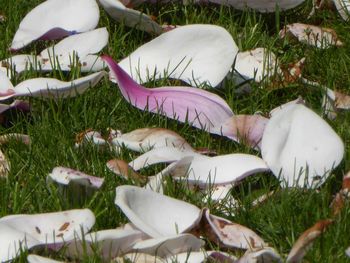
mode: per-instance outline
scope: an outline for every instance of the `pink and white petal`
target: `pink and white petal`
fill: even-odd
[[[150,236],[155,238],[169,236],[187,231],[197,225],[201,218],[201,210],[194,205],[145,189],[128,185],[116,187],[116,195],[115,202],[116,204],[136,227]]]
[[[281,263],[283,262],[281,257],[275,250],[275,249],[268,247],[264,247],[262,248],[248,249],[244,255],[236,261],[234,262],[237,263]]]
[[[283,180],[282,185],[286,187],[305,187],[312,188],[320,186],[328,177],[333,169],[340,163],[343,158],[344,152],[344,145],[341,139],[331,127],[331,126],[315,113],[303,105],[299,104],[289,104],[274,113],[266,126],[262,141],[261,151],[263,158],[276,177],[280,177]]]
[[[11,47],[12,50],[17,50],[24,47],[33,41],[40,39],[56,39],[77,33],[84,32],[94,29],[97,25],[99,20],[99,9],[95,0],[50,0],[42,3],[37,6],[27,14],[21,22],[12,42]]]
[[[157,79],[167,77],[175,79],[180,79],[192,85],[196,85],[206,83],[214,87],[218,85],[225,77],[229,71],[239,50],[231,36],[224,28],[213,25],[199,25],[188,25],[176,28],[163,34],[140,47],[120,62],[120,67],[138,83],[144,83],[151,79]],[[112,81],[116,81],[113,77],[116,77],[112,75]]]
[[[67,261],[60,261],[54,260],[50,258],[44,257],[37,255],[31,254],[27,256],[27,259],[28,263],[64,263]]]
[[[124,98],[134,106],[142,110],[145,110],[163,115],[181,122],[188,122],[195,127],[206,130],[212,133],[221,134],[221,125],[224,121],[233,116],[233,112],[224,100],[219,96],[204,90],[187,87],[167,87],[148,89],[138,84],[110,57],[105,56],[103,57],[111,71],[111,73],[116,79]]]
[[[163,31],[162,27],[158,24],[149,16],[137,10],[132,9],[125,6],[122,1],[116,0],[99,0],[102,6],[109,15],[115,20],[129,27],[134,27],[138,29],[149,33],[158,35],[162,33]]]
[[[10,80],[7,76],[3,71],[0,71],[0,100],[4,100],[1,98],[5,98],[5,100],[7,96],[10,96],[10,94],[14,93],[14,87]]]

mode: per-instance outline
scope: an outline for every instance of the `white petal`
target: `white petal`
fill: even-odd
[[[21,22],[12,42],[11,49],[19,49],[40,38],[49,39],[55,39],[79,32],[86,32],[96,27],[99,20],[99,11],[97,3],[93,0],[49,0],[42,3],[29,12]]]
[[[263,136],[261,149],[263,158],[267,163],[274,174],[281,177],[285,186],[301,186],[313,187],[318,186],[324,182],[329,175],[332,169],[336,167],[342,160],[344,152],[344,146],[342,141],[339,137],[327,123],[315,113],[306,107],[300,104],[290,104],[275,112],[267,125]]]
[[[272,248],[268,247],[264,247],[264,248],[251,249],[247,250],[245,254],[236,262],[234,263],[282,263],[282,260],[279,254]]]
[[[133,186],[125,186],[116,187],[116,197],[115,202],[134,225],[139,229],[152,237],[161,237],[178,234],[188,230],[198,223],[201,218],[201,213],[200,209],[193,205],[185,202],[156,193],[152,191]]]
[[[144,240],[136,243],[133,247],[134,250],[139,253],[144,253],[161,257],[165,257],[173,255],[178,253],[187,252],[198,251],[204,244],[204,242],[194,236],[190,234],[178,234],[180,235],[169,236],[151,239]]]
[[[232,37],[224,28],[213,25],[187,25],[172,30],[163,34],[140,47],[119,63],[122,68],[139,83],[147,82],[151,78],[162,78],[166,76],[171,78],[180,79],[193,85],[206,82],[212,86],[216,86],[222,81],[229,71],[232,65],[238,49]]]
[[[70,36],[64,39],[55,45],[44,50],[40,53],[39,57],[42,62],[42,70],[52,70],[58,62],[60,70],[70,70],[71,65],[74,60],[75,62],[75,56],[78,56],[79,60],[84,58],[88,55],[97,53],[103,49],[107,45],[108,41],[108,30],[104,27],[87,32]]]
[[[31,254],[27,256],[27,261],[30,263],[65,263],[62,261],[57,261],[50,258],[48,258],[36,255]]]
[[[230,262],[236,262],[234,261],[238,259],[237,258],[224,252],[218,251],[202,251],[198,252],[190,252],[180,253],[173,256],[171,256],[166,259],[168,263],[176,262],[179,263],[198,263],[207,262],[208,259],[209,261],[214,258],[214,262],[225,262],[229,263]],[[216,261],[215,260],[217,257],[224,258],[224,261],[222,261],[219,259]]]
[[[348,0],[333,0],[334,3],[339,13],[344,20],[347,21],[349,20],[350,6],[350,1]]]
[[[252,155],[244,154],[230,154],[214,157],[194,156],[192,160],[186,156],[187,161],[183,158],[184,162],[179,162],[172,171],[172,174],[178,176],[185,176],[188,170],[188,177],[186,177],[188,183],[193,184],[205,185],[208,184],[226,184],[239,181],[252,174],[260,172],[268,171],[269,169],[264,161],[260,158]],[[182,178],[174,177],[176,179],[180,179]]]
[[[7,76],[3,71],[0,71],[0,94],[6,93],[5,94],[14,90],[14,87],[10,80]]]
[[[129,8],[125,7],[125,6],[121,1],[115,0],[99,0],[101,4],[106,11],[113,19],[130,27],[136,27],[136,28],[146,32],[159,35],[163,32],[162,27],[154,21],[153,21],[151,17],[144,14],[139,11]]]
[[[21,55],[16,55],[9,58],[5,59],[0,62],[0,71],[2,71],[6,73],[8,77],[13,77],[11,76],[15,74],[13,73],[20,73],[28,69],[32,68],[36,70],[39,68],[39,62],[37,58],[37,56],[24,54],[19,54]]]

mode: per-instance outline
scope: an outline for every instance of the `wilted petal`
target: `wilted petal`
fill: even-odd
[[[277,5],[279,10],[285,10],[293,8],[305,1],[303,0],[196,0],[196,2],[209,2],[224,5],[231,6],[237,9],[243,10],[247,8],[251,8],[260,12],[275,12]]]
[[[259,248],[251,249],[247,250],[245,254],[234,263],[282,263],[282,259],[278,253],[272,248],[268,247],[263,247],[265,248]]]
[[[178,234],[180,235],[175,235],[144,240],[136,243],[132,248],[138,253],[144,253],[161,257],[167,257],[178,253],[187,252],[198,251],[204,244],[204,242],[196,237],[190,234]]]
[[[98,146],[103,146],[108,144],[108,141],[104,139],[100,133],[96,131],[89,129],[87,130],[77,134],[76,137],[76,141],[75,146],[78,147],[84,144],[85,143],[91,143]]]
[[[304,257],[306,253],[308,248],[310,247],[317,237],[319,237],[333,221],[331,220],[323,220],[318,222],[313,226],[305,231],[298,239],[293,246],[287,258],[287,262],[294,262],[292,263],[302,262],[303,258]]]
[[[9,162],[3,152],[0,149],[0,178],[3,177],[7,177],[10,170],[10,166]]]
[[[225,247],[230,248],[248,249],[257,248],[261,248],[266,246],[265,242],[254,232],[248,228],[244,226],[234,223],[226,219],[216,216],[210,214],[208,209],[205,209],[204,214],[205,223],[204,228],[204,235],[212,241],[217,243]]]
[[[85,174],[85,173],[69,168],[63,167],[55,167],[52,171],[48,176],[50,179],[60,184],[67,185],[71,182],[76,182],[80,184],[91,186],[94,188],[99,189],[102,185],[104,181],[104,178],[97,177]]]
[[[160,35],[163,31],[162,27],[154,21],[151,17],[136,10],[129,8],[124,5],[122,1],[116,0],[99,0],[102,6],[105,10],[113,19],[130,27],[134,27],[140,30],[145,31],[149,33]]]
[[[28,13],[21,22],[12,42],[11,47],[12,50],[16,50],[22,48],[37,39],[56,39],[76,33],[89,31],[97,26],[99,19],[99,9],[95,0],[50,0],[42,3]]]
[[[85,235],[84,240],[74,240],[69,244],[65,250],[65,255],[71,257],[78,259],[83,259],[85,255],[92,256],[98,254],[102,258],[107,261],[108,261],[114,258],[130,252],[135,242],[141,241],[144,235],[141,231],[135,230],[131,230],[109,229],[90,233]]]
[[[70,36],[62,40],[55,45],[46,49],[42,51],[38,57],[42,63],[41,66],[42,70],[51,70],[54,68],[58,68],[61,70],[70,70],[72,65],[77,55],[80,63],[86,62],[85,58],[89,55],[97,53],[103,49],[107,45],[108,41],[108,30],[104,27],[105,28],[100,28],[87,32]],[[94,65],[90,61],[89,66],[91,67]],[[86,69],[89,65],[85,65]]]
[[[53,259],[40,256],[31,254],[27,256],[27,259],[28,263],[64,263],[64,261],[60,261],[54,260]]]
[[[138,173],[123,160],[114,159],[107,162],[107,166],[111,171],[125,179],[131,179],[135,181],[140,183],[144,183],[147,182],[147,177],[142,175]]]
[[[165,87],[149,89],[137,84],[112,58],[105,56],[103,58],[109,66],[112,74],[116,79],[124,98],[134,106],[142,110],[146,110],[160,114],[177,120],[181,122],[188,122],[195,127],[207,130],[213,133],[221,134],[221,124],[227,119],[233,115],[232,111],[225,101],[220,97],[207,91],[188,87]]]
[[[350,7],[350,3],[349,0],[333,0],[334,3],[339,13],[344,20],[347,21],[349,20]]]
[[[263,136],[261,150],[263,158],[276,177],[280,176],[283,181],[284,186],[300,186],[315,187],[321,185],[328,177],[332,169],[336,167],[342,160],[344,152],[344,145],[341,139],[327,123],[315,113],[303,105],[299,104],[289,104],[274,113],[267,125]]]
[[[186,157],[177,163],[171,171],[171,175],[176,179],[182,179],[179,177],[187,175],[186,180],[189,184],[209,185],[210,184],[227,184],[239,181],[252,174],[268,171],[269,169],[264,161],[260,158],[252,155],[244,154],[230,154],[213,157],[199,156],[190,157]]]
[[[5,144],[13,140],[19,141],[27,145],[29,145],[31,143],[31,139],[30,139],[29,135],[16,133],[7,133],[9,134],[0,135],[0,144]]]
[[[226,121],[222,126],[222,135],[223,135],[233,140],[240,142],[246,143],[252,147],[260,147],[263,134],[265,127],[269,120],[269,119],[259,115],[236,115],[226,120]]]
[[[290,24],[280,31],[280,37],[284,38],[285,37],[292,37],[296,38],[301,42],[320,48],[328,48],[333,45],[338,46],[342,46],[343,44],[338,38],[336,33],[333,29],[327,28],[322,28],[317,26],[304,24],[300,23],[293,23],[295,24]]]
[[[184,150],[193,150],[192,148],[185,139],[175,132],[167,129],[161,128],[141,128],[128,133],[123,134],[112,139],[113,144],[119,147],[125,146],[127,148],[131,150],[140,152],[149,150],[153,148],[169,147],[173,147],[178,148]]]
[[[238,72],[238,76],[245,80],[249,79],[253,79],[257,82],[259,82],[266,78],[270,77],[278,70],[277,59],[275,55],[270,51],[264,48],[256,48],[256,49],[243,52],[239,52],[236,57],[236,60],[234,68],[235,71]]]
[[[235,263],[237,259],[237,258],[224,252],[218,251],[201,251],[199,252],[188,252],[177,254],[173,256],[171,256],[166,259],[168,263],[176,262],[179,263],[192,263],[205,262],[213,260],[215,262],[220,263],[218,262],[225,263]]]
[[[225,77],[229,71],[239,50],[231,36],[224,28],[213,25],[198,25],[188,25],[176,28],[163,34],[140,47],[120,62],[120,67],[135,80],[139,83],[144,83],[153,78],[157,79],[165,77],[180,79],[192,85],[206,83],[216,87]]]
[[[4,100],[13,97],[21,96],[46,97],[62,98],[75,96],[84,92],[90,87],[94,86],[102,79],[106,72],[102,71],[101,72],[97,72],[81,78],[68,82],[61,81],[57,79],[51,78],[37,78],[26,80],[20,83],[13,89],[6,92],[8,93],[3,93],[0,100]]]
[[[163,237],[173,235],[187,231],[197,224],[201,218],[201,213],[200,209],[193,205],[185,202],[156,193],[150,190],[144,189],[138,187],[125,185],[116,188],[116,197],[115,202],[132,223],[139,229],[152,237]]]

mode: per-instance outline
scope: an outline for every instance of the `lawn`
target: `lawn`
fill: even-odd
[[[305,258],[305,262],[348,262],[345,251],[349,246],[350,206],[346,205],[340,214],[333,217],[330,205],[335,195],[341,187],[343,177],[349,169],[350,113],[341,110],[333,121],[326,118],[321,102],[325,91],[322,85],[349,94],[350,74],[350,25],[342,19],[335,10],[318,10],[314,16],[308,18],[312,5],[312,1],[307,1],[291,11],[262,14],[249,10],[242,11],[210,4],[199,5],[174,3],[143,4],[138,9],[155,16],[159,24],[182,25],[200,23],[220,25],[230,33],[241,51],[264,47],[273,52],[284,67],[305,57],[304,78],[322,84],[315,87],[298,80],[290,83],[269,81],[262,83],[251,82],[251,93],[236,92],[239,88],[232,79],[225,79],[222,88],[204,87],[209,91],[219,95],[225,100],[235,114],[253,114],[259,112],[266,117],[273,108],[302,96],[308,107],[324,118],[342,139],[345,145],[344,159],[320,188],[309,190],[298,188],[281,188],[277,179],[270,172],[257,174],[246,179],[232,189],[230,194],[238,201],[239,206],[228,210],[223,204],[217,204],[210,199],[204,200],[201,190],[189,189],[183,184],[169,180],[165,186],[165,194],[193,204],[201,208],[208,207],[212,213],[251,228],[285,259],[298,237],[307,229],[320,220],[333,218],[334,222],[321,237],[317,239]],[[106,161],[115,158],[129,161],[140,155],[123,147],[120,152],[90,144],[75,148],[76,137],[80,132],[90,129],[100,131],[106,136],[109,127],[126,132],[145,127],[161,127],[175,131],[182,136],[195,148],[207,148],[220,154],[245,153],[260,156],[260,152],[221,136],[211,134],[159,115],[141,111],[129,104],[123,97],[117,85],[105,78],[97,85],[78,97],[62,99],[25,98],[31,105],[31,111],[28,115],[11,110],[1,116],[0,134],[15,133],[28,134],[32,140],[29,146],[12,140],[0,148],[11,163],[8,178],[0,178],[0,217],[15,214],[28,214],[52,212],[80,208],[90,208],[96,216],[94,231],[117,227],[129,221],[114,203],[116,186],[135,183],[131,180],[126,180],[116,176],[106,168]],[[109,43],[102,53],[107,54],[118,61],[127,56],[138,47],[154,38],[154,36],[115,22],[101,7],[99,27],[106,27],[109,32]],[[344,46],[319,49],[299,42],[280,39],[278,33],[285,24],[300,22],[335,29]],[[0,60],[12,56],[8,49],[20,22],[27,13],[42,1],[0,0],[0,13],[6,16],[6,20],[0,23]],[[55,166],[65,166],[105,179],[102,189],[91,194],[46,183],[46,178]],[[24,80],[36,77],[52,77],[68,81],[85,74],[78,71],[64,72],[57,70],[46,73],[29,70],[10,79],[14,85]],[[38,40],[18,53],[37,54],[50,43]],[[149,88],[164,86],[179,85],[178,81],[165,79],[146,83]],[[275,193],[257,206],[251,205],[254,199],[271,191]],[[163,164],[141,171],[145,175],[151,176],[163,169]],[[84,262],[100,262],[98,253],[93,257],[85,258]],[[28,252],[23,252],[17,260],[25,262]],[[55,253],[53,258],[65,260],[61,253]],[[213,249],[217,246],[208,242],[206,246]],[[233,251],[233,255],[240,256],[242,252]],[[45,250],[40,254],[53,256]]]

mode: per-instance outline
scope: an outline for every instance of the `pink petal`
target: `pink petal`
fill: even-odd
[[[102,55],[102,59],[106,62],[115,78],[123,95],[131,104],[140,109],[160,114],[177,120],[181,122],[188,122],[193,126],[214,133],[221,134],[221,125],[226,119],[233,116],[233,112],[222,98],[209,92],[195,88],[187,87],[165,87],[148,89],[138,84],[110,57]]]

